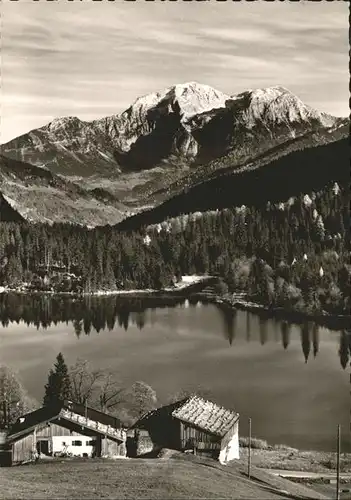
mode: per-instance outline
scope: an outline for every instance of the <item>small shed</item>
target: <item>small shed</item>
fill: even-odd
[[[224,464],[239,457],[239,414],[198,396],[192,396],[149,412],[139,419],[133,426],[136,432],[136,440],[142,434],[144,441],[146,430],[154,448],[169,448],[184,451],[192,451],[196,454],[210,456],[217,459]]]

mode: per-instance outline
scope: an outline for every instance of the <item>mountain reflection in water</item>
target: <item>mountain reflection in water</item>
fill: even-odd
[[[67,296],[0,294],[0,321],[3,327],[7,327],[13,322],[21,322],[44,329],[62,322],[72,323],[77,337],[88,335],[93,331],[113,330],[117,325],[127,330],[130,325],[136,325],[139,330],[143,329],[147,323],[154,324],[156,316],[156,309],[166,308],[176,306],[188,307],[201,305],[201,302],[175,297],[162,298],[148,297],[133,297],[123,298],[116,296],[74,298]],[[268,332],[273,329],[274,338],[276,342],[280,341],[284,350],[288,349],[291,335],[291,325],[288,321],[276,320],[261,312],[258,319],[258,329],[260,345],[264,346],[268,341]],[[306,364],[310,356],[317,357],[319,350],[319,326],[311,320],[299,325],[301,349]],[[238,310],[229,308],[219,308],[223,321],[223,332],[230,346],[234,346],[238,331]],[[339,338],[339,345],[338,354],[342,368],[346,370],[351,356],[351,333],[347,331],[334,332]],[[246,312],[246,342],[252,342],[252,319],[255,315]],[[146,310],[151,310],[151,314],[146,318]]]

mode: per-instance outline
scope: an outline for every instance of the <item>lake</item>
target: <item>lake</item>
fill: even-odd
[[[122,386],[128,387],[138,380],[146,382],[156,390],[160,403],[181,390],[201,391],[209,398],[240,413],[240,434],[247,434],[247,418],[252,417],[252,434],[273,443],[282,443],[302,449],[335,450],[336,425],[342,424],[342,451],[351,451],[349,428],[350,394],[349,365],[349,338],[346,332],[332,331],[314,324],[297,325],[262,317],[240,310],[234,312],[222,310],[214,305],[171,299],[162,307],[155,307],[155,301],[148,299],[125,300],[117,297],[77,299],[62,297],[4,295],[0,295],[0,363],[7,364],[17,371],[30,394],[41,401],[48,372],[61,350],[68,364],[73,364],[78,357],[86,359],[96,368],[112,368],[116,373]]]

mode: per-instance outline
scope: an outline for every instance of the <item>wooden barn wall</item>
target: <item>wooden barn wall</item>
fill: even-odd
[[[33,455],[33,434],[29,434],[15,442],[12,446],[12,458],[13,462],[20,462],[32,459]]]
[[[13,462],[20,462],[32,459],[33,457],[33,451],[35,447],[34,438],[34,430],[33,432],[13,443],[12,448],[12,458]],[[108,438],[102,438],[96,435],[96,452],[97,456],[103,455],[114,456],[126,456],[126,447],[125,443],[117,442]],[[81,434],[69,430],[59,424],[51,423],[49,427],[48,425],[42,426],[38,426],[36,434],[36,441],[51,440],[52,436],[81,436]],[[51,448],[51,441],[49,445],[49,451]]]
[[[209,448],[211,448],[210,444],[213,443],[213,444],[220,443],[220,438],[203,430],[184,423],[180,421],[180,429],[181,447],[182,449],[194,447],[193,446],[200,442],[209,444]]]
[[[175,449],[180,449],[181,444],[180,439],[180,422],[172,417],[168,415],[162,415],[162,417],[156,415],[148,421],[145,427],[148,432],[153,443],[157,446],[165,447]]]
[[[125,444],[123,443],[117,442],[108,438],[103,438],[101,444],[101,452],[102,456],[116,456],[125,455]]]
[[[50,438],[53,436],[70,436],[81,435],[77,432],[71,431],[71,430],[64,427],[63,426],[56,423],[50,423],[50,425],[46,425],[45,427],[38,428],[37,433],[37,438]]]

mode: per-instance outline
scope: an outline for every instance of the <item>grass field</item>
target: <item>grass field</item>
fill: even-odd
[[[328,472],[336,470],[336,453],[312,451],[304,451],[284,446],[265,447],[262,440],[255,440],[258,442],[256,447],[251,451],[252,464],[258,467],[269,469],[273,469],[296,470],[308,472]],[[340,465],[341,472],[351,472],[351,454],[341,454]],[[247,463],[248,451],[247,447],[241,447],[240,456],[240,462]]]
[[[193,457],[182,457],[167,459],[128,459],[111,460],[95,459],[53,460],[45,462],[0,469],[0,499],[15,499],[30,498],[37,499],[86,498],[92,499],[101,498],[130,499],[181,499],[185,498],[218,499],[223,498],[272,500],[280,498],[321,499],[326,497],[301,485],[273,476],[253,467],[251,481],[247,477],[241,464],[222,466],[217,462]]]

